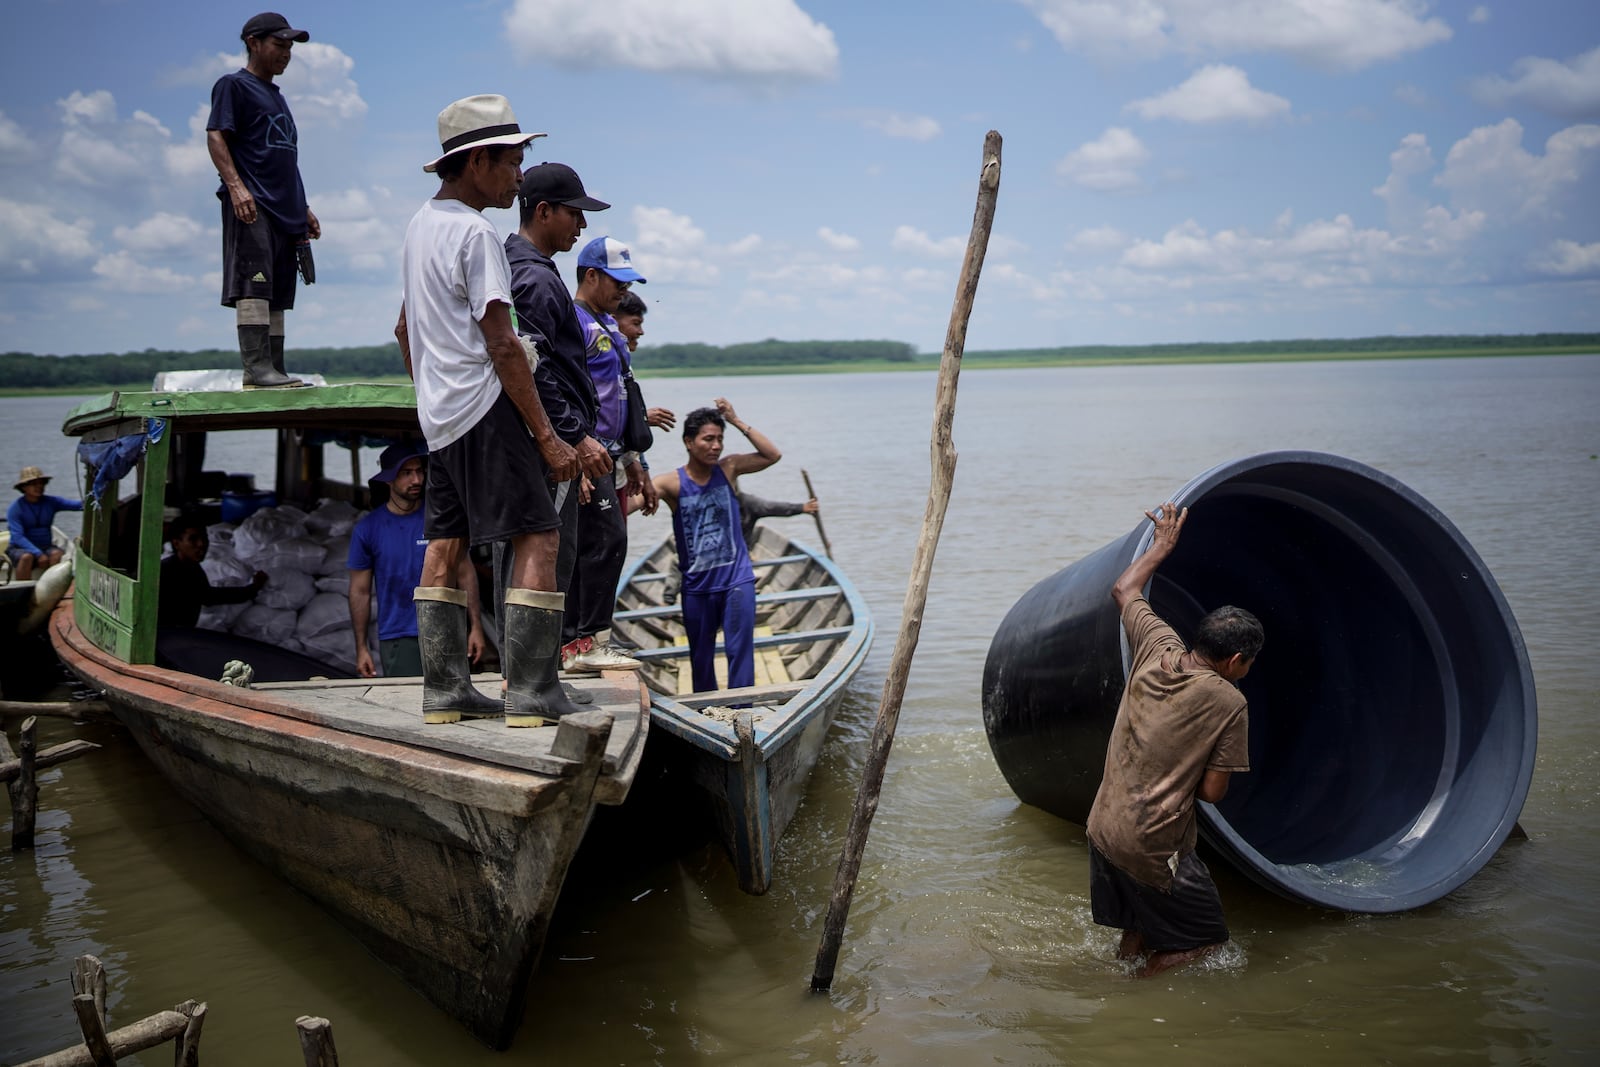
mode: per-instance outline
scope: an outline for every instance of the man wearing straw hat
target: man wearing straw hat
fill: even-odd
[[[439,191],[411,218],[402,252],[403,303],[395,334],[416,387],[420,422],[430,450],[426,491],[425,533],[429,541],[415,598],[424,680],[423,713],[427,724],[499,714],[500,704],[478,693],[470,683],[468,595],[458,585],[458,564],[468,546],[509,539],[516,555],[502,616],[507,726],[540,726],[576,710],[557,680],[564,602],[555,582],[560,523],[546,484],[577,476],[577,455],[552,429],[534,385],[527,352],[513,329],[510,269],[498,233],[481,214],[486,207],[509,208],[518,195],[524,146],[540,134],[522,133],[506,97],[486,93],[453,102],[437,118],[442,154],[423,167],[440,178]]]
[[[321,237],[320,223],[309,208],[298,165],[298,134],[290,109],[273,79],[287,69],[294,43],[309,41],[308,31],[292,28],[283,15],[268,11],[252,17],[240,31],[247,50],[247,66],[220,78],[213,87],[211,109],[207,122],[207,147],[222,183],[216,194],[222,203],[223,257],[222,305],[234,308],[245,387],[297,387],[305,383],[284,373],[284,312],[294,307],[297,268],[305,271],[307,285],[313,281],[309,240]]]
[[[41,571],[61,561],[63,550],[52,543],[52,527],[55,515],[61,511],[83,511],[83,502],[46,494],[45,489],[50,479],[38,466],[24,466],[14,487],[22,495],[9,506],[7,516],[10,540],[7,549],[7,555],[14,569],[17,580],[31,580],[36,569]]]

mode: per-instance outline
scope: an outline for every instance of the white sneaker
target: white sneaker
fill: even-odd
[[[565,669],[574,673],[600,672],[606,670],[620,670],[627,671],[638,670],[643,666],[640,661],[629,656],[610,643],[611,632],[606,630],[593,635],[591,646],[581,651],[570,660]]]

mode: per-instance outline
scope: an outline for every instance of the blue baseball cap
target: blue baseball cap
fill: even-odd
[[[645,283],[646,279],[632,267],[631,254],[627,246],[618,240],[607,236],[593,239],[580,251],[576,266],[600,269],[618,281]]]
[[[426,444],[420,441],[403,441],[388,445],[380,455],[380,470],[370,481],[388,484],[392,483],[403,465],[412,458],[425,457],[429,454]]]

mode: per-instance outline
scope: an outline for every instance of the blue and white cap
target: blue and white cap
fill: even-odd
[[[620,241],[608,236],[596,238],[584,246],[577,259],[577,266],[600,269],[618,281],[645,283],[646,279],[633,268],[629,248]]]

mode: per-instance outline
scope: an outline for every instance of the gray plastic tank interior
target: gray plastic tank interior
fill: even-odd
[[[1198,804],[1202,839],[1242,872],[1283,896],[1355,912],[1395,912],[1435,901],[1466,881],[1488,861],[1516,824],[1532,777],[1537,730],[1534,683],[1521,633],[1493,577],[1457,529],[1420,495],[1378,470],[1333,455],[1278,451],[1225,463],[1197,477],[1172,498],[1191,511],[1178,546],[1146,591],[1153,606],[1187,641],[1202,614],[1228,602],[1254,611],[1265,625],[1266,645],[1242,687],[1249,700],[1251,773],[1234,775],[1221,805]],[[996,760],[1019,799],[1074,822],[1087,820],[1125,679],[1127,648],[1110,590],[1119,573],[1148,547],[1153,525],[1144,519],[1127,535],[1041,582],[1019,600],[996,631],[983,676],[983,719]]]

